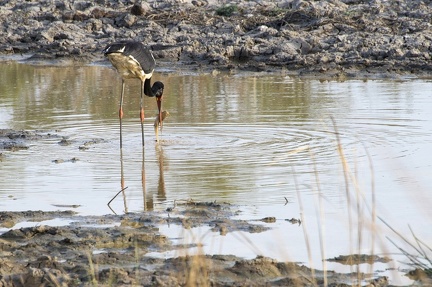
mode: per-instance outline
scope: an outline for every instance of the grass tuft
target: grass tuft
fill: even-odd
[[[410,247],[412,248],[412,251],[409,251],[401,247],[393,240],[388,237],[387,238],[396,248],[400,250],[405,257],[410,261],[410,265],[415,268],[421,270],[423,274],[432,279],[432,248],[423,241],[417,237],[411,227],[409,226],[410,231],[415,243],[412,243],[407,237],[403,235],[388,224],[385,220],[380,217],[377,217],[388,227],[404,242]]]
[[[217,9],[216,11],[216,15],[220,16],[224,16],[229,17],[233,15],[234,13],[238,11],[238,7],[235,5],[226,5],[228,6],[223,6]]]

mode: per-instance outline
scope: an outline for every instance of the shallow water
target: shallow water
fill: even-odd
[[[29,149],[12,152],[4,150],[0,168],[0,211],[74,209],[82,215],[133,212],[172,207],[175,200],[224,201],[244,206],[238,218],[255,219],[271,216],[278,218],[271,235],[235,235],[242,247],[235,249],[234,239],[220,238],[227,253],[237,252],[241,256],[250,257],[260,253],[273,258],[308,262],[305,233],[310,241],[312,256],[317,268],[321,268],[320,241],[326,243],[326,258],[357,252],[370,253],[370,216],[375,196],[377,214],[406,235],[409,223],[418,236],[428,242],[432,239],[432,230],[423,226],[432,219],[430,185],[432,156],[429,149],[432,138],[432,81],[411,79],[379,80],[321,81],[317,79],[299,79],[277,74],[254,74],[231,75],[190,74],[177,71],[158,71],[153,78],[165,82],[164,107],[171,115],[165,122],[160,144],[155,143],[153,124],[156,112],[155,99],[145,98],[145,128],[144,169],[139,118],[139,82],[129,81],[126,90],[122,156],[119,149],[118,106],[121,82],[117,74],[108,66],[63,67],[26,65],[15,62],[2,62],[0,85],[0,128],[39,130],[60,136],[29,143]],[[383,236],[398,238],[380,223],[374,252],[392,252],[396,249]],[[358,248],[358,218],[362,219],[363,241]],[[291,224],[284,219],[303,218],[302,226]],[[107,204],[123,186],[128,188],[111,202],[111,210]],[[65,146],[58,144],[63,136],[70,144]],[[171,229],[171,235],[174,239],[179,231]],[[324,227],[322,235],[325,240],[319,238],[320,226]],[[338,135],[343,154],[338,152]],[[123,165],[124,185],[120,182]],[[65,160],[59,164],[53,160]]]

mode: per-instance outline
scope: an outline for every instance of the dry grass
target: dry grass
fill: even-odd
[[[372,198],[367,199],[365,193],[360,187],[359,180],[357,176],[357,167],[354,163],[354,169],[349,164],[343,146],[341,142],[339,130],[334,119],[331,118],[333,126],[331,128],[335,136],[335,144],[342,170],[344,183],[347,220],[349,238],[348,238],[350,255],[360,254],[365,241],[364,234],[370,234],[371,238],[370,250],[368,254],[373,259],[375,251],[374,245],[377,239],[376,210],[374,170],[372,160],[365,146],[363,145],[364,150],[367,156],[371,177],[370,193]],[[317,222],[320,246],[322,265],[324,276],[323,286],[328,286],[327,273],[325,235],[325,213],[323,201],[324,196],[321,191],[319,175],[314,158],[313,150],[309,149],[308,151],[314,165],[313,170],[316,184],[315,201],[317,216]],[[308,252],[309,266],[314,269],[307,226],[307,219],[303,216],[304,212],[304,208],[299,190],[294,168],[292,168],[295,182],[306,247]],[[359,267],[362,262],[358,261],[361,256],[351,256],[353,261],[350,266],[351,272],[357,274],[355,282],[351,282],[352,286],[361,286],[364,282],[364,276]],[[373,274],[374,266],[373,261],[370,261],[368,274]],[[314,279],[313,286],[318,285]],[[356,268],[355,272],[353,269],[354,265]],[[353,235],[356,229],[356,236]]]

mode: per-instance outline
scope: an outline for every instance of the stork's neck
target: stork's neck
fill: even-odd
[[[151,79],[145,79],[144,84],[144,91],[145,95],[149,96],[150,97],[154,97],[155,95],[152,89],[151,88]]]

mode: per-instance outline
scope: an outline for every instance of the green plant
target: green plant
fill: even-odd
[[[228,6],[223,6],[217,9],[216,11],[216,15],[229,17],[232,16],[233,13],[237,12],[238,8],[236,5],[226,5]]]

